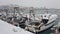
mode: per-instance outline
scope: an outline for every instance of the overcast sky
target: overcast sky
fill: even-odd
[[[60,9],[60,0],[0,0],[0,5],[4,5],[11,4],[16,4],[22,6],[26,6],[31,7],[29,6],[38,7],[43,7],[52,8],[56,8]]]

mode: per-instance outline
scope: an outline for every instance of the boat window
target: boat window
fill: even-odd
[[[47,15],[43,16],[46,17],[46,16]]]

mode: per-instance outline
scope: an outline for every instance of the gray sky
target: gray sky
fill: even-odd
[[[56,8],[60,9],[60,0],[0,0],[0,5],[4,5],[11,4],[17,4],[21,6],[26,6],[31,7],[29,6],[38,7],[43,7],[52,8]]]

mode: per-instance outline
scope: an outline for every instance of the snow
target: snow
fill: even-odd
[[[34,34],[32,33],[27,31],[23,29],[12,25],[8,23],[1,20],[0,21],[0,34]]]

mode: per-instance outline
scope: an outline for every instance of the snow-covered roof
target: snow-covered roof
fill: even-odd
[[[0,34],[34,34],[32,33],[27,31],[23,29],[12,25],[8,23],[1,20],[0,21]]]

